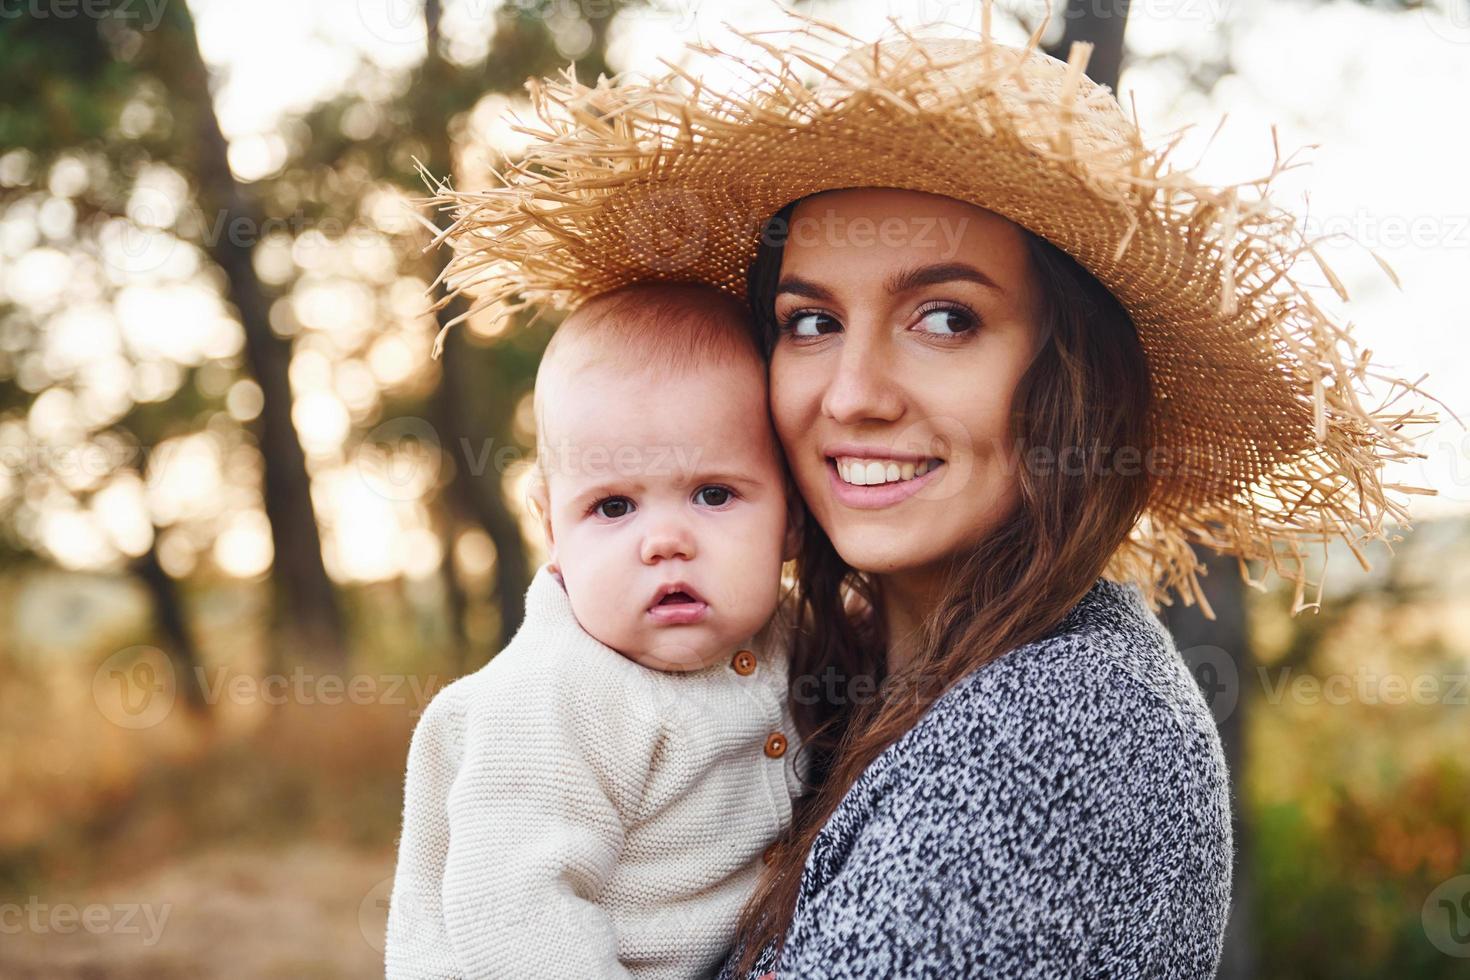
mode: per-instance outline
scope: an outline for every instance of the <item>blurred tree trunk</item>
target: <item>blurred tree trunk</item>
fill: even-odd
[[[1085,73],[1096,83],[1108,86],[1116,94],[1125,53],[1124,38],[1129,8],[1129,0],[1114,0],[1109,4],[1098,3],[1094,0],[1067,0],[1063,13],[1065,25],[1062,38],[1054,45],[1046,46],[1046,53],[1065,61],[1072,43],[1078,41],[1091,42],[1094,46]]]
[[[1254,677],[1245,608],[1245,590],[1235,560],[1199,552],[1209,571],[1201,583],[1217,619],[1209,622],[1197,607],[1170,607],[1163,618],[1196,679],[1206,684],[1231,776],[1231,802],[1234,844],[1232,906],[1219,973],[1220,980],[1244,980],[1255,976],[1255,949],[1252,925],[1253,890],[1250,878],[1250,853],[1241,800],[1246,762],[1244,735],[1250,677]],[[1064,13],[1065,24],[1062,38],[1046,52],[1064,61],[1073,42],[1084,41],[1094,44],[1086,75],[1117,93],[1125,55],[1124,38],[1129,7],[1128,0],[1099,5],[1085,0],[1068,0]]]
[[[451,458],[451,473],[445,496],[451,532],[466,523],[475,522],[485,530],[495,547],[494,598],[499,614],[498,634],[491,642],[493,649],[482,656],[469,650],[466,639],[460,662],[467,669],[482,662],[507,643],[524,618],[524,598],[531,578],[529,558],[518,520],[505,503],[498,472],[474,473],[469,467],[472,449],[497,434],[476,427],[472,396],[475,389],[474,352],[464,339],[463,326],[447,333],[441,359],[441,376],[430,407],[432,422]],[[436,85],[451,86],[440,78],[450,70],[439,51],[441,0],[426,0],[424,11],[427,47],[421,82],[432,92]],[[452,172],[448,112],[434,118],[416,120],[428,143],[427,169],[438,177]],[[454,565],[452,551],[446,551],[444,577],[450,588],[450,606],[460,618],[468,605]],[[458,300],[438,311],[438,326],[442,327],[465,308]],[[432,274],[436,278],[451,257],[447,245],[432,255]],[[454,626],[457,637],[466,635],[462,621]]]
[[[141,580],[149,592],[153,607],[155,624],[163,635],[163,647],[178,676],[177,687],[190,711],[199,716],[205,715],[208,709],[198,649],[188,629],[176,582],[161,566],[157,552],[157,542],[160,529],[153,527],[153,540],[145,553],[129,563],[129,570]]]
[[[262,227],[261,213],[233,175],[228,162],[227,148],[213,103],[208,70],[200,53],[191,15],[184,14],[188,24],[180,45],[184,63],[177,67],[184,83],[174,96],[193,102],[200,204],[205,216],[213,215],[220,233],[207,243],[209,254],[226,275],[228,300],[236,307],[244,332],[248,367],[263,393],[263,408],[254,427],[263,458],[264,507],[270,523],[274,550],[273,576],[275,623],[272,656],[277,666],[309,657],[324,665],[341,666],[348,660],[343,620],[333,585],[325,569],[304,454],[291,418],[292,398],[289,381],[290,345],[270,330],[268,301],[253,266],[253,251]]]
[[[451,485],[443,496],[443,548],[440,572],[445,587],[451,637],[455,647],[454,662],[460,674],[469,673],[473,665],[488,659],[476,655],[472,648],[466,621],[469,608],[468,596],[456,564],[455,547],[467,517],[472,517],[472,508],[466,506],[458,458],[446,444],[442,449],[450,457]],[[441,362],[441,383],[436,387],[430,407],[434,428],[444,438],[450,430],[469,427],[451,419],[463,411],[462,406],[451,404],[444,388],[446,362]],[[449,150],[445,119],[429,120],[429,166],[433,174],[447,173]],[[438,61],[439,28],[442,11],[439,0],[428,0],[425,4],[426,45],[425,76]],[[433,282],[448,259],[436,255],[431,261]],[[441,329],[446,321],[446,312],[440,312],[435,326]]]
[[[442,554],[439,571],[446,593],[446,603],[449,619],[448,625],[453,649],[453,660],[458,674],[469,673],[475,664],[467,626],[469,607],[468,597],[458,571],[454,554],[461,527],[454,514],[446,507],[439,517]]]
[[[1218,618],[1212,622],[1204,618],[1198,607],[1168,607],[1164,619],[1192,673],[1201,684],[1214,711],[1231,778],[1231,803],[1234,845],[1232,905],[1218,977],[1222,980],[1247,980],[1256,976],[1256,952],[1252,925],[1254,888],[1250,873],[1251,861],[1250,840],[1243,805],[1246,763],[1245,727],[1250,701],[1248,696],[1255,673],[1246,617],[1245,590],[1236,559],[1198,552],[1209,570],[1201,581],[1207,600]]]
[[[474,432],[470,402],[473,380],[473,352],[463,338],[463,331],[451,330],[446,337],[441,359],[442,373],[430,407],[432,422],[450,452],[451,471],[444,498],[450,514],[450,527],[456,529],[470,522],[483,528],[495,547],[493,590],[499,617],[498,635],[491,640],[491,650],[478,653],[465,649],[464,667],[477,666],[507,643],[523,619],[525,594],[530,582],[529,558],[518,520],[505,504],[498,473],[493,467],[483,474],[472,473],[469,464],[472,453],[466,448],[479,446],[487,437],[486,431]],[[446,578],[452,581],[451,608],[466,609],[468,605],[450,553],[446,553]],[[452,317],[460,304],[452,302],[440,315]],[[464,634],[464,626],[459,623],[455,633]]]

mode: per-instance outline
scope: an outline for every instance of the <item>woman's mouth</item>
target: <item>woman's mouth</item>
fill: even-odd
[[[859,509],[871,509],[889,506],[908,498],[941,477],[946,461],[935,456],[918,460],[872,457],[837,456],[826,458],[834,494],[841,503]]]
[[[943,459],[929,458],[917,461],[840,456],[830,458],[843,482],[855,486],[875,486],[912,480],[943,464]]]

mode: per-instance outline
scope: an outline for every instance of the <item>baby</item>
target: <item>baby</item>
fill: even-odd
[[[764,367],[738,302],[709,286],[649,283],[627,287],[591,299],[560,325],[539,367],[535,393],[539,469],[532,493],[551,557],[529,585],[524,621],[508,646],[479,671],[448,686],[430,703],[415,732],[408,757],[403,825],[387,930],[386,965],[389,978],[696,978],[717,973],[768,847],[788,825],[806,768],[787,698],[787,665],[778,607],[781,565],[795,553],[797,521],[767,409]]]

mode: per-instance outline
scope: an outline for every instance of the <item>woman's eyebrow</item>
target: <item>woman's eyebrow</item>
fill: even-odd
[[[884,286],[889,293],[898,294],[926,286],[955,281],[970,281],[1004,294],[1004,290],[994,280],[978,269],[965,263],[936,263],[902,271],[890,277]],[[834,297],[831,291],[816,282],[794,275],[788,275],[779,280],[775,294],[790,294],[832,303]]]
[[[776,291],[777,295],[786,293],[827,302],[833,301],[833,294],[824,287],[810,280],[789,274],[779,280]]]
[[[970,281],[1004,294],[1004,290],[988,276],[978,269],[965,263],[952,262],[921,266],[895,274],[886,283],[887,292],[896,294],[931,285],[955,281]]]

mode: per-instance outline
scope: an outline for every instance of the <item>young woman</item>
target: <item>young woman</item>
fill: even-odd
[[[1213,976],[1228,916],[1231,852],[1228,775],[1213,718],[1172,644],[1137,593],[1099,578],[1145,508],[1151,489],[1148,366],[1129,316],[1107,290],[1065,254],[1005,218],[954,199],[904,190],[848,189],[815,194],[776,215],[751,273],[750,301],[766,332],[773,418],[809,513],[797,590],[811,631],[799,637],[791,671],[797,678],[829,678],[819,697],[793,695],[824,773],[744,918],[751,957],[732,957],[725,976],[766,973],[784,936],[778,975],[797,977]],[[951,228],[951,236],[894,235],[886,245],[853,242],[852,228]],[[1100,447],[1142,449],[1130,465]],[[1067,459],[1072,447],[1099,447],[1090,458]],[[844,607],[846,591],[861,597],[856,614]],[[835,233],[803,235],[820,223]]]
[[[1256,563],[1293,581],[1304,608],[1305,545],[1383,537],[1384,519],[1406,517],[1381,480],[1384,463],[1409,455],[1413,411],[1368,408],[1367,359],[1299,283],[1292,264],[1311,249],[1296,217],[1269,202],[1270,178],[1223,189],[1197,181],[1147,144],[1109,92],[1085,78],[1086,45],[1065,62],[998,43],[981,37],[932,41],[905,36],[855,49],[840,29],[802,18],[790,36],[750,35],[746,52],[708,51],[661,80],[583,86],[569,76],[529,86],[544,132],[499,188],[437,195],[456,215],[448,286],[478,298],[471,313],[530,304],[567,308],[634,280],[681,279],[712,283],[750,300],[769,358],[772,415],[809,515],[796,575],[791,697],[814,765],[790,831],[774,846],[721,977],[864,978],[1212,976],[1220,956],[1231,890],[1230,782],[1211,714],[1152,607],[1173,595],[1199,601],[1195,544]],[[726,92],[697,81],[700,56],[717,60],[713,77],[746,76]]]

